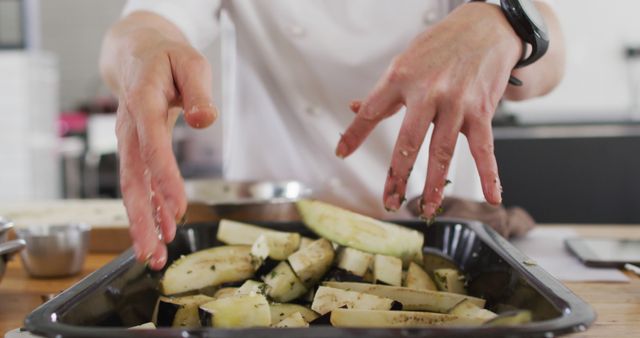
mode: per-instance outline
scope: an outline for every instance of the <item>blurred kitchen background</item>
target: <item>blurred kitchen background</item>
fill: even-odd
[[[524,103],[502,105],[495,121],[496,150],[503,182],[505,204],[524,206],[539,222],[640,223],[640,40],[639,1],[558,0],[556,7],[566,35],[568,55],[566,76],[561,86],[549,96]],[[97,63],[102,37],[109,25],[119,16],[125,0],[0,0],[0,154],[2,161],[0,180],[0,203],[38,199],[118,197],[116,142],[114,131],[116,102],[102,82],[97,67]],[[219,125],[203,131],[188,130],[180,123],[175,131],[175,149],[184,177],[214,177],[220,174],[221,150]],[[220,62],[219,43],[215,43],[204,52],[216,70]]]

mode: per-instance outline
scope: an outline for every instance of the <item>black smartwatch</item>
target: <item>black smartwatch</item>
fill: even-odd
[[[522,67],[531,64],[541,58],[547,51],[549,44],[549,37],[547,28],[544,19],[531,0],[500,0],[500,6],[506,18],[516,33],[521,39],[523,43],[523,53],[522,57],[515,66],[515,68]],[[510,84],[520,86],[523,82],[512,76],[508,79]],[[527,45],[531,45],[531,51],[527,54],[528,50]],[[483,0],[474,0],[478,2]],[[490,3],[494,1],[485,1]]]
[[[516,64],[516,68],[525,66],[531,64],[541,58],[547,51],[549,44],[549,40],[547,28],[544,19],[531,0],[499,0],[502,10],[511,26],[524,43],[531,45],[531,53],[527,56],[527,48],[523,48],[523,58]]]

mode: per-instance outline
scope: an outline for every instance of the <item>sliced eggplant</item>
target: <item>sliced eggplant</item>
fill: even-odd
[[[443,268],[445,269],[438,269],[434,270],[434,279],[437,286],[440,291],[442,291],[460,294],[467,294],[464,284],[464,276],[456,269]]]
[[[300,244],[300,235],[297,233],[267,233],[259,236],[253,244],[251,251],[252,256],[257,260],[261,262],[269,258],[279,261],[284,260],[299,248]]]
[[[406,327],[421,327],[463,325],[476,325],[477,322],[469,318],[446,314],[426,312],[408,311],[395,311],[363,310],[337,309],[331,312],[330,320],[332,325],[338,327],[365,328]]]
[[[485,322],[485,325],[494,326],[512,326],[524,324],[532,322],[532,315],[531,311],[527,310],[516,310],[499,314],[498,316]]]
[[[431,278],[417,263],[411,262],[407,271],[405,279],[404,286],[415,289],[436,290],[438,289],[434,282]]]
[[[318,317],[314,320],[310,322],[309,321],[310,326],[326,326],[331,325],[330,320],[331,312],[329,312],[325,314]],[[346,306],[342,307],[346,309]]]
[[[225,219],[221,219],[218,225],[217,240],[229,245],[253,245],[260,235],[267,234],[289,234],[300,235],[297,233],[280,231],[241,222]]]
[[[479,323],[483,323],[496,317],[498,315],[493,312],[482,308],[468,299],[465,299],[452,308],[448,313],[453,315],[470,317],[477,319]]]
[[[287,302],[295,299],[303,295],[308,291],[304,284],[300,280],[286,261],[282,261],[270,272],[262,278],[267,286],[266,290],[269,297],[277,302]]]
[[[236,293],[239,288],[237,287],[225,287],[219,289],[213,294],[213,298],[218,299],[231,297],[235,296]]]
[[[350,291],[334,288],[324,286],[320,286],[316,292],[314,300],[311,306],[311,309],[321,315],[344,306],[350,309],[388,310],[390,310],[397,304],[391,299],[354,291]]]
[[[322,279],[322,278],[331,266],[334,258],[334,250],[330,242],[323,238],[315,241],[309,245],[297,251],[288,257],[288,262],[295,273],[305,286],[310,287]]]
[[[164,327],[199,327],[200,323],[198,311],[199,306],[210,301],[214,300],[214,298],[203,295],[192,295],[194,296],[174,297],[160,297],[158,301],[157,312],[155,322],[157,326]]]
[[[283,320],[287,317],[294,313],[300,313],[304,319],[308,323],[313,321],[320,316],[312,310],[304,306],[296,304],[284,303],[270,303],[271,319],[273,325]]]
[[[370,283],[374,283],[375,281],[373,273],[373,265],[372,263],[365,273],[363,277],[363,282]]]
[[[324,280],[328,281],[347,282],[364,282],[363,277],[355,275],[351,272],[347,271],[337,268],[333,268],[325,275]]]
[[[271,323],[271,312],[266,297],[258,294],[250,295],[237,296],[214,300],[200,306],[199,313],[202,326],[209,326],[219,328],[236,328],[259,327],[269,326]]]
[[[309,323],[304,319],[300,312],[295,312],[293,313],[276,324],[272,327],[281,328],[294,328],[309,327]]]
[[[155,324],[152,322],[148,322],[135,326],[128,328],[131,329],[155,329],[157,328]]]
[[[351,273],[356,276],[363,277],[373,262],[374,256],[373,254],[368,253],[355,249],[347,247],[341,247],[338,251],[336,261],[336,265],[338,268]]]
[[[254,294],[259,294],[266,295],[266,290],[267,286],[265,283],[253,280],[247,280],[242,286],[235,291],[234,295],[236,296]]]
[[[253,276],[254,272],[254,268],[251,261],[250,246],[221,246],[199,251],[183,257],[177,260],[167,269],[161,282],[161,290],[164,295],[171,295],[200,289],[205,287],[221,285],[222,283],[241,281]]]
[[[401,258],[407,266],[410,261],[421,262],[424,237],[421,232],[390,223],[384,222],[318,201],[312,200],[302,200],[297,202],[297,208],[305,224],[317,234],[341,245],[371,253],[387,255]]]
[[[375,255],[373,266],[373,277],[375,281],[381,283],[394,286],[402,286],[402,262],[399,258],[391,256],[382,255],[378,254],[379,255]]]
[[[307,246],[313,242],[314,240],[314,239],[307,237],[302,236],[300,242],[299,249],[301,249]]]
[[[298,299],[298,303],[304,304],[308,304],[310,305],[313,301],[315,294],[316,288],[310,288],[308,292]]]
[[[446,256],[439,250],[426,247],[428,248],[424,248],[423,265],[425,271],[433,278],[433,271],[439,269],[446,268],[453,269],[457,269],[457,266],[454,261],[450,258]]]
[[[385,297],[402,303],[403,310],[428,311],[446,313],[452,308],[463,300],[468,299],[472,302],[480,307],[484,307],[486,300],[470,296],[452,293],[428,290],[420,290],[403,287],[399,287],[362,283],[340,282],[324,282],[323,285],[330,287],[376,295],[381,297]]]

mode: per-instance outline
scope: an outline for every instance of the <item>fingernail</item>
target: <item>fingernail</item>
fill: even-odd
[[[426,203],[423,208],[425,216],[431,218],[435,216],[436,211],[438,207],[438,205],[434,203]]]
[[[187,220],[187,215],[186,213],[179,217],[181,218],[176,220],[176,226],[182,226],[186,224]]]
[[[168,214],[173,216],[174,220],[175,219],[181,216],[177,214],[179,211],[177,207],[177,203],[176,203],[172,200],[174,199],[166,198],[164,202],[165,209],[167,210]]]
[[[195,123],[194,127],[199,128],[206,126],[212,123],[217,119],[219,114],[213,103],[211,102],[205,105],[194,105],[187,111],[188,115],[192,115],[199,120]],[[212,115],[205,115],[208,110]],[[198,118],[194,116],[199,115]]]
[[[493,186],[494,195],[496,200],[496,203],[499,204],[502,202],[502,196],[503,189],[500,181],[499,178],[495,177],[493,181],[494,185]]]
[[[385,207],[388,211],[392,211],[394,212],[398,210],[400,206],[400,197],[398,193],[393,193],[395,194],[389,195],[385,201]]]
[[[150,262],[153,269],[160,269],[165,265],[166,261],[166,258],[163,254],[163,256],[155,258]]]
[[[336,156],[338,156],[340,158],[345,158],[348,152],[348,148],[346,144],[343,140],[340,140],[336,150]]]

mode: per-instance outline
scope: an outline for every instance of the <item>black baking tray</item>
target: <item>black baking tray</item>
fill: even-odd
[[[512,308],[528,309],[532,311],[534,322],[512,327],[438,327],[428,328],[350,329],[327,326],[314,326],[304,329],[286,328],[217,329],[211,328],[185,329],[162,328],[155,330],[127,330],[126,328],[150,321],[158,294],[158,283],[162,273],[151,271],[136,261],[130,250],[33,311],[25,320],[25,328],[33,333],[49,337],[111,337],[261,337],[270,338],[307,337],[311,338],[390,337],[550,337],[585,330],[597,317],[590,306],[486,225],[472,221],[442,219],[430,226],[418,221],[395,222],[425,233],[425,250],[436,249],[455,261],[467,276],[469,294],[487,299],[487,308],[498,312]],[[169,246],[169,264],[181,255],[220,244],[216,240],[217,222],[190,225],[179,228],[176,238]],[[307,236],[314,235],[299,222],[264,222],[260,225],[287,231],[295,231]]]

